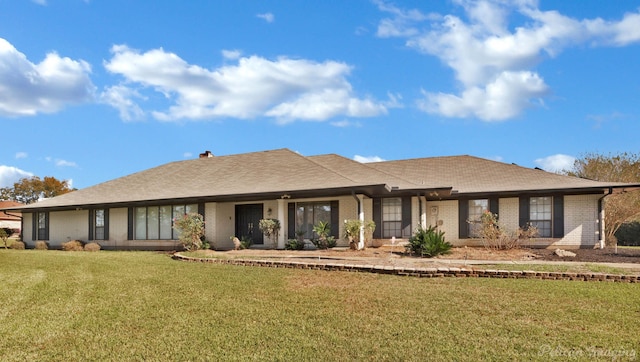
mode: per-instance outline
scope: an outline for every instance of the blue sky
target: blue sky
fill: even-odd
[[[618,1],[473,1],[461,0],[439,1],[258,1],[0,0],[0,122],[5,130],[0,155],[0,187],[9,186],[23,176],[54,176],[82,188],[172,161],[195,158],[206,149],[218,156],[287,147],[304,155],[334,153],[361,161],[384,160],[465,154],[554,171],[570,166],[574,158],[589,153],[638,152],[640,128],[640,3]]]

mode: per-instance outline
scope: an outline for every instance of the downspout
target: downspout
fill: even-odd
[[[607,196],[611,195],[613,192],[613,188],[609,186],[608,192],[604,195],[598,199],[597,203],[598,207],[598,240],[600,245],[600,249],[604,249],[605,242],[604,238],[605,228],[604,222],[604,218],[603,199]]]
[[[360,222],[359,239],[358,246],[357,250],[363,250],[364,248],[364,219],[363,204],[362,206],[363,200],[359,197],[352,190],[352,195],[355,200],[356,200],[357,204],[357,206],[358,218]]]

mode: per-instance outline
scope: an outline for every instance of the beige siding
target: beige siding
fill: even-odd
[[[217,217],[217,212],[218,204],[214,202],[215,203],[205,203],[205,239],[213,244],[211,248],[219,248],[216,242],[218,239],[218,227],[216,223]]]
[[[235,203],[218,203],[216,212],[215,235],[214,244],[216,248],[223,249],[233,249],[233,243],[231,239],[235,233]]]
[[[127,240],[128,236],[128,208],[115,208],[113,209],[109,209],[109,242],[120,243]]]
[[[499,218],[500,222],[506,230],[507,232],[512,233],[518,230],[519,226],[519,198],[504,198],[499,200]]]
[[[32,227],[33,219],[33,213],[24,213],[22,214],[23,220],[23,226],[22,233],[23,241],[27,243],[31,242],[32,243],[34,242],[33,235],[33,225]]]
[[[437,226],[439,230],[444,231],[445,240],[455,245],[459,243],[458,218],[458,200],[449,200],[447,201],[428,201],[426,208],[427,224],[433,226]],[[438,209],[433,209],[435,207]]]

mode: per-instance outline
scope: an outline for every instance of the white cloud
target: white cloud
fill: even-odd
[[[451,117],[475,117],[487,121],[505,120],[515,117],[541,97],[548,93],[548,87],[541,76],[533,70],[536,65],[547,57],[554,57],[567,47],[584,44],[621,46],[640,41],[640,12],[628,13],[619,21],[605,21],[599,18],[582,20],[570,18],[555,11],[539,10],[537,1],[471,0],[456,0],[456,4],[463,6],[465,18],[453,15],[437,16],[407,16],[414,13],[378,1],[378,8],[391,16],[379,21],[378,37],[405,37],[407,46],[425,54],[437,57],[452,70],[461,87],[460,94],[450,94],[425,92],[425,98],[419,102],[421,110]],[[509,26],[509,18],[514,12],[525,19],[521,24]]]
[[[363,163],[380,162],[385,161],[384,159],[378,156],[365,156],[355,155],[353,159],[354,160],[358,162]]]
[[[361,127],[362,125],[363,124],[359,122],[355,122],[344,119],[345,120],[335,121],[330,123],[332,126],[340,128],[351,127]]]
[[[12,166],[0,165],[0,187],[11,187],[14,183],[19,181],[20,179],[25,178],[32,177],[33,175],[32,173],[22,170]]]
[[[157,48],[143,53],[120,45],[112,47],[113,57],[104,65],[110,72],[122,75],[129,84],[135,83],[161,93],[173,103],[168,110],[150,112],[156,119],[166,121],[210,119],[220,117],[251,119],[258,117],[272,117],[283,123],[299,120],[323,121],[337,116],[368,117],[386,113],[387,106],[370,98],[356,98],[346,78],[352,69],[348,64],[334,61],[316,62],[308,60],[282,57],[275,60],[270,60],[257,56],[239,58],[236,64],[228,65],[212,70],[189,64],[175,54]]]
[[[89,77],[91,70],[90,65],[84,61],[61,57],[55,53],[48,53],[44,60],[37,64],[31,62],[5,39],[0,38],[0,116],[31,116],[40,113],[50,113],[55,112],[70,104],[75,104],[89,101],[93,99],[95,88]]]
[[[570,170],[573,166],[576,158],[572,156],[561,154],[557,154],[543,158],[539,158],[534,161],[534,163],[544,170],[551,172],[560,172],[566,170]]]
[[[77,164],[74,162],[61,159],[56,159],[55,161],[55,165],[59,167],[77,167]]]
[[[502,121],[515,117],[525,108],[532,104],[532,99],[537,99],[544,96],[549,88],[537,74],[528,72],[504,72],[493,82],[486,85],[486,88],[472,87],[465,89],[460,96],[456,95],[443,93],[435,94],[424,92],[426,98],[418,101],[418,107],[426,112],[437,113],[449,117],[468,117],[473,116],[486,121]]]
[[[243,53],[239,50],[234,50],[236,49],[232,50],[222,50],[222,54],[225,59],[232,60],[236,60],[240,58],[242,54]]]
[[[268,12],[266,13],[258,14],[256,15],[257,17],[262,19],[269,23],[273,23],[275,21],[275,17],[272,13]]]
[[[135,98],[140,99],[146,99],[136,91],[136,90],[123,85],[115,85],[117,86],[106,87],[100,96],[102,102],[118,109],[121,120],[130,121],[141,120],[145,118],[144,112],[133,99]]]
[[[15,154],[15,158],[17,159],[21,159],[26,158],[28,157],[28,153],[24,152],[18,152]]]

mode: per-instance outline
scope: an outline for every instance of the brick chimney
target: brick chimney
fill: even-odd
[[[215,156],[211,153],[212,152],[207,150],[203,153],[201,153],[199,154],[199,158],[211,158]]]

